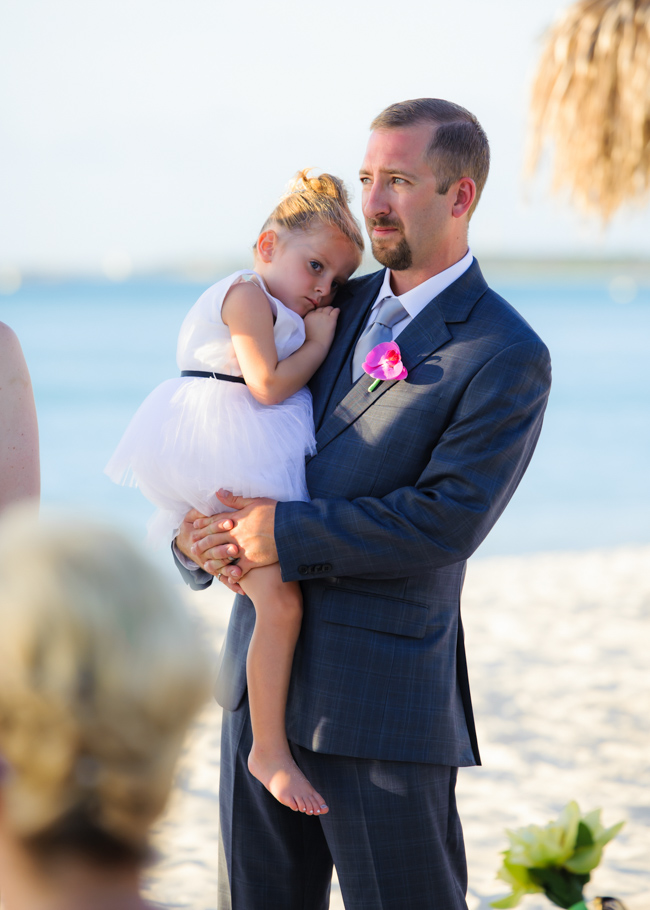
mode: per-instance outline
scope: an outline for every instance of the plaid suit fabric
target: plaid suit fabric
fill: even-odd
[[[459,607],[466,562],[501,514],[527,467],[539,435],[550,384],[550,362],[545,346],[520,316],[485,284],[476,260],[467,272],[432,301],[397,339],[409,374],[406,380],[385,382],[370,394],[368,376],[352,384],[349,369],[351,355],[384,273],[352,281],[341,299],[340,328],[329,356],[312,381],[318,450],[306,467],[312,502],[278,504],[275,531],[284,580],[305,580],[305,568],[328,566],[326,574],[303,583],[304,622],[294,662],[286,725],[291,741],[313,751],[368,758],[462,766],[480,762],[471,707]],[[245,651],[254,623],[254,609],[245,598],[237,598],[228,632],[218,690],[219,701],[232,711],[245,692]]]
[[[246,760],[252,741],[247,700],[234,712],[224,712],[222,743],[220,803],[222,838],[219,873],[219,910],[325,910],[328,906],[333,861],[336,866],[346,910],[466,910],[467,873],[463,838],[455,800],[456,769],[437,765],[349,758],[292,747],[296,761],[327,800],[331,811],[319,819],[294,813],[278,803],[248,771]]]

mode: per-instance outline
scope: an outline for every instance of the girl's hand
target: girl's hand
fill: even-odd
[[[306,340],[316,342],[329,349],[333,340],[337,321],[340,310],[331,306],[320,307],[308,313],[304,319],[305,326]]]

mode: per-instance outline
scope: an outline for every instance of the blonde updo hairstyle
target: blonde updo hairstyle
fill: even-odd
[[[147,837],[150,825],[161,812],[169,795],[176,763],[188,725],[209,694],[209,664],[197,629],[172,589],[120,534],[102,527],[74,521],[38,521],[35,512],[10,508],[0,526],[0,754],[9,766],[1,783],[5,823],[21,841],[44,859],[65,850],[85,854],[102,863],[141,862],[148,856]]]
[[[310,178],[308,168],[298,173],[281,199],[262,227],[260,234],[269,229],[292,232],[314,230],[322,226],[326,226],[338,229],[356,247],[360,259],[364,249],[364,242],[360,227],[349,207],[349,195],[343,182],[335,176],[325,173]]]

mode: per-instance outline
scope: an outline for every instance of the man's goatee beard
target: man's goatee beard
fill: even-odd
[[[397,271],[405,270],[411,267],[412,263],[412,253],[407,241],[402,237],[397,246],[387,249],[380,246],[380,242],[373,239],[371,243],[374,258],[381,264],[392,270]]]

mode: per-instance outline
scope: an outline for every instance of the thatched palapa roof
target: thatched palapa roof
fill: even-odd
[[[532,125],[528,166],[530,174],[535,169],[547,137],[554,143],[554,189],[567,186],[575,203],[585,211],[598,213],[606,222],[624,202],[641,202],[650,195],[650,0],[580,0],[570,6],[548,34],[533,87],[531,107]]]

